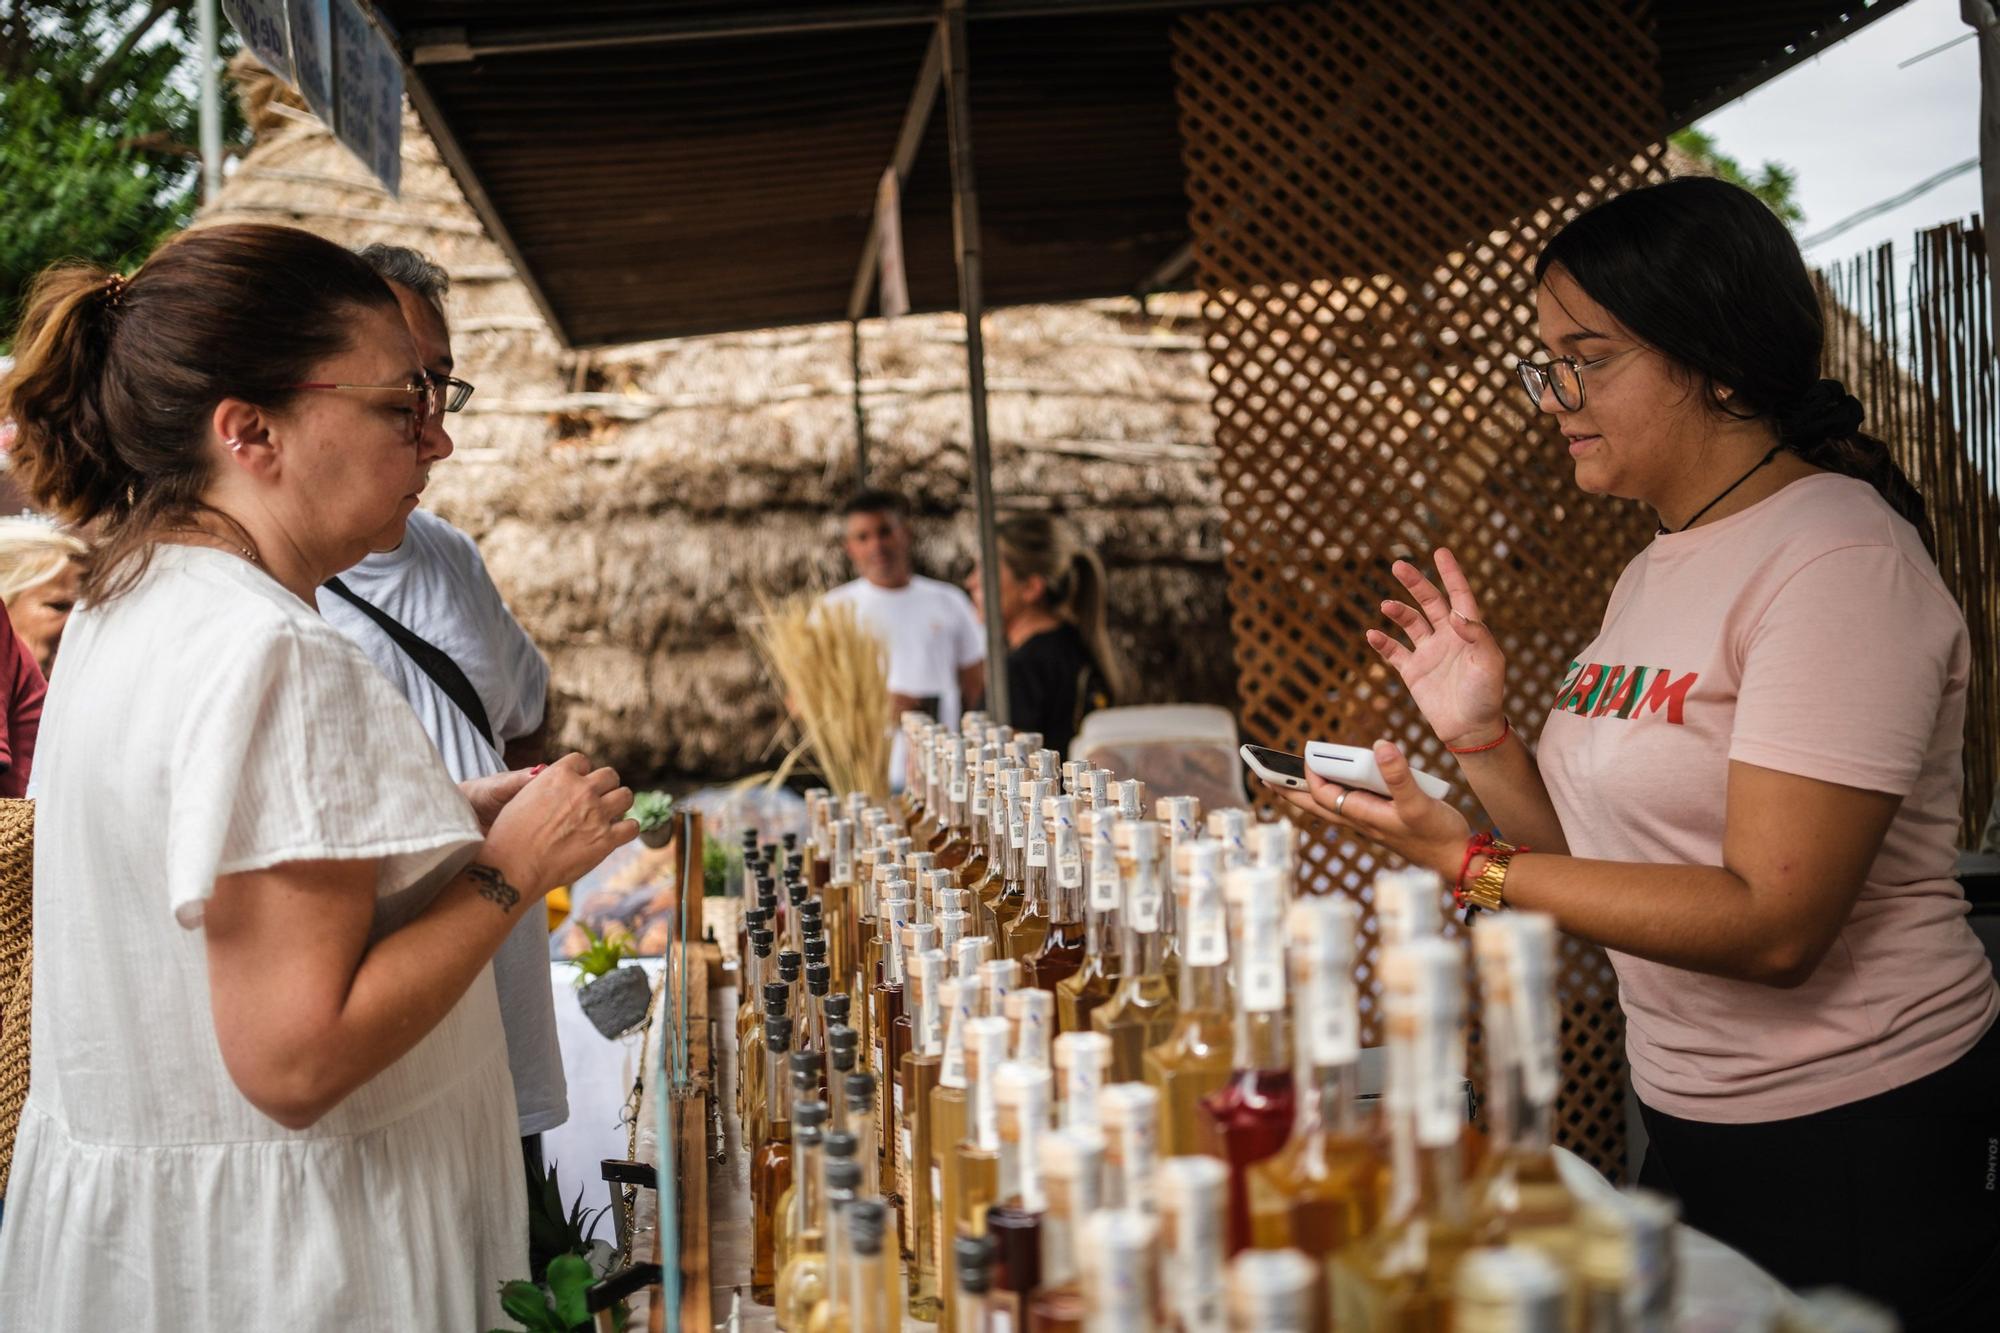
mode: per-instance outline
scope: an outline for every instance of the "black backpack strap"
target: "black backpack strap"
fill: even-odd
[[[323,586],[348,602],[372,619],[444,692],[481,734],[498,748],[502,748],[475,688],[459,666],[444,652],[350,589],[336,577],[327,580]]]

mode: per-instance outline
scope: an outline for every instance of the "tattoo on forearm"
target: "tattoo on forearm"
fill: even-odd
[[[476,864],[469,867],[468,873],[476,883],[478,895],[496,904],[503,912],[511,910],[520,900],[520,892],[506,881],[503,875],[497,870],[488,866]]]

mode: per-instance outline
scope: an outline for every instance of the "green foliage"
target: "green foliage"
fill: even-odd
[[[0,8],[0,348],[11,338],[21,296],[34,276],[54,262],[74,258],[129,271],[161,240],[186,225],[199,200],[199,85],[194,0],[11,0]],[[225,86],[222,102],[225,150],[249,139],[239,108]],[[238,47],[237,36],[224,23],[219,56],[225,62]]]
[[[1706,173],[1750,191],[1766,204],[1788,226],[1795,226],[1804,220],[1804,210],[1796,200],[1797,176],[1791,169],[1780,163],[1766,161],[1753,177],[1736,158],[1721,152],[1713,135],[1691,127],[1671,135],[1671,144],[1695,159]]]
[[[596,1276],[584,1255],[590,1250],[597,1225],[607,1209],[586,1209],[582,1207],[583,1187],[566,1209],[554,1167],[539,1173],[531,1163],[529,1170],[531,1206],[529,1213],[530,1264],[534,1279],[517,1279],[501,1286],[502,1310],[528,1333],[574,1333],[591,1327],[586,1297]],[[626,1327],[626,1310],[622,1304],[613,1310],[615,1327]],[[490,1333],[513,1333],[509,1330],[494,1330]]]
[[[549,1264],[562,1254],[582,1254],[589,1248],[598,1225],[607,1209],[585,1209],[582,1204],[584,1188],[580,1185],[574,1200],[565,1208],[557,1175],[553,1166],[541,1172],[531,1162],[528,1166],[531,1206],[529,1214],[530,1264],[535,1281],[545,1281]]]
[[[721,839],[709,838],[704,842],[704,896],[733,896],[740,889],[742,881],[742,862],[740,849]]]
[[[641,832],[650,832],[666,825],[671,818],[674,808],[674,798],[661,791],[643,791],[635,794],[632,805],[627,813],[627,817],[638,822]]]
[[[608,936],[586,927],[587,947],[570,960],[578,973],[576,984],[580,988],[615,969],[624,960],[635,953],[634,942],[629,932],[620,930]]]

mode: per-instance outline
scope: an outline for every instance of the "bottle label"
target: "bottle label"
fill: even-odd
[[[1242,925],[1243,944],[1239,975],[1240,1003],[1248,1012],[1275,1012],[1285,1008],[1285,980],[1282,935],[1277,904],[1261,896],[1254,896],[1243,905]]]
[[[982,817],[987,815],[989,811],[989,804],[985,782],[974,781],[970,787],[971,813],[975,816]]]
[[[1072,824],[1058,824],[1055,837],[1055,856],[1058,886],[1065,889],[1080,888],[1083,883],[1083,868],[1076,830]]]
[[[1024,811],[1017,806],[1010,814],[1009,825],[1009,845],[1016,850],[1025,850],[1028,842],[1028,829]]]
[[[898,1195],[908,1203],[912,1200],[910,1166],[911,1149],[910,1144],[910,1134],[907,1125],[899,1125],[896,1132],[896,1179]]]
[[[1121,906],[1119,877],[1115,847],[1107,832],[1092,839],[1089,892],[1089,908],[1098,913],[1118,910]]]
[[[1026,850],[1028,866],[1032,868],[1047,868],[1050,863],[1050,846],[1044,824],[1040,819],[1035,819],[1029,826]]]
[[[1143,863],[1136,871],[1129,901],[1127,905],[1128,922],[1137,932],[1150,934],[1159,932],[1164,895],[1155,872]]]
[[[1443,1015],[1425,1014],[1420,1022],[1415,1058],[1414,1114],[1418,1141],[1426,1147],[1447,1147],[1458,1142],[1466,1120],[1466,1107],[1464,1091],[1463,1040],[1455,1022],[1443,1021]]]
[[[1226,904],[1220,883],[1213,875],[1197,874],[1190,882],[1182,946],[1183,964],[1202,967],[1222,966],[1228,962],[1228,948]]]
[[[1319,1066],[1350,1064],[1359,1058],[1358,996],[1353,970],[1354,916],[1345,903],[1307,897],[1292,907],[1298,951],[1302,954],[1304,989],[1300,999],[1309,1059]]]

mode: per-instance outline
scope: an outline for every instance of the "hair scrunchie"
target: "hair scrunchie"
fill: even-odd
[[[1839,380],[1826,378],[1819,380],[1789,408],[1778,415],[1777,422],[1782,440],[1789,445],[1810,445],[1833,439],[1843,439],[1857,434],[1866,415],[1862,405]]]

